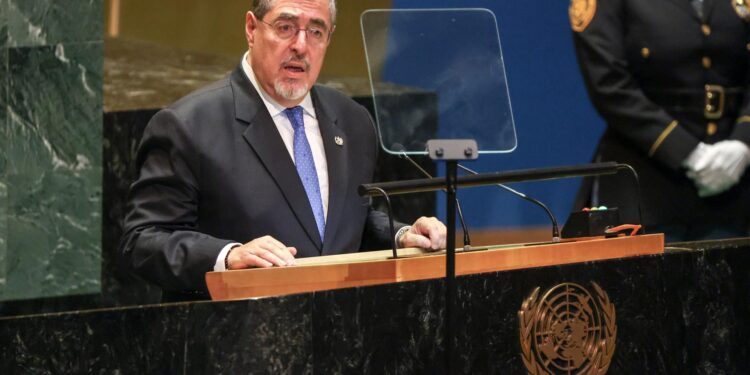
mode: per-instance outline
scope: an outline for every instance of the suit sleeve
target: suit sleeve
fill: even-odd
[[[206,291],[204,276],[206,272],[211,271],[221,249],[232,241],[215,238],[197,231],[199,188],[197,176],[200,172],[199,154],[192,143],[184,122],[173,112],[167,109],[161,111],[154,116],[147,127],[138,151],[136,164],[140,172],[138,178],[131,186],[124,226],[124,234],[120,245],[121,259],[126,268],[167,290],[186,291]]]
[[[611,129],[634,145],[640,152],[673,169],[678,169],[683,161],[697,145],[699,141],[664,110],[648,99],[639,85],[630,72],[625,50],[624,31],[625,27],[624,22],[625,9],[622,0],[596,1],[596,13],[591,22],[583,31],[575,32],[573,36],[577,57],[588,92],[596,109],[604,118]]]
[[[371,204],[368,208],[362,242],[360,248],[363,250],[378,250],[390,248],[394,239],[391,234],[389,216],[385,213],[376,209]],[[371,163],[373,171],[378,159],[379,145],[378,141],[377,130],[372,118],[365,108],[360,106],[363,113],[363,118],[367,125],[367,132],[372,148],[368,162]],[[394,220],[394,233],[407,224]]]

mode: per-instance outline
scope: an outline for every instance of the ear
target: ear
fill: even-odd
[[[245,28],[246,38],[249,48],[252,48],[254,44],[254,32],[257,28],[258,22],[254,14],[249,10],[246,15],[246,19]]]

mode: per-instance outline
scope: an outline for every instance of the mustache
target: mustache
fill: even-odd
[[[310,66],[309,62],[306,58],[297,56],[289,56],[282,61],[282,65],[285,65],[291,62],[298,62],[303,64],[305,69],[305,70],[309,70]]]

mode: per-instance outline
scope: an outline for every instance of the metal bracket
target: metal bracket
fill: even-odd
[[[454,161],[465,160],[474,160],[478,158],[478,146],[476,141],[472,139],[457,139],[441,140],[427,140],[427,150],[429,155],[432,160]]]

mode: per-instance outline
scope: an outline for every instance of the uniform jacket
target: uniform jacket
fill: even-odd
[[[146,128],[137,156],[138,178],[131,187],[121,250],[124,263],[146,279],[172,291],[206,291],[204,274],[212,270],[220,250],[231,242],[243,243],[265,235],[271,235],[286,245],[297,247],[297,258],[357,251],[362,248],[389,247],[387,215],[371,209],[369,200],[357,195],[357,187],[372,180],[377,151],[376,131],[366,110],[345,96],[329,88],[315,86],[311,92],[324,144],[329,176],[329,205],[324,240],[320,239],[311,207],[292,160],[262,100],[239,66],[230,76],[187,96],[154,116]]]
[[[615,161],[632,165],[639,173],[642,196],[643,219],[646,224],[680,224],[705,221],[748,220],[748,172],[731,191],[701,200],[681,164],[699,142],[711,143],[734,138],[750,144],[750,108],[748,90],[750,28],[741,15],[744,7],[735,8],[736,0],[704,0],[702,18],[688,0],[572,0],[571,13],[577,57],[592,103],[608,124],[596,151],[595,161]],[[579,203],[621,207],[624,221],[637,221],[637,192],[632,177],[622,174],[586,180],[579,196]]]

